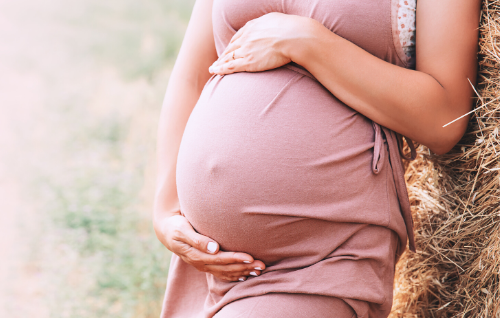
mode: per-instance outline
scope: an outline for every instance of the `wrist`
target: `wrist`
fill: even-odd
[[[172,217],[183,217],[179,209],[174,211],[162,212],[156,212],[155,210],[153,221],[153,227],[156,235],[159,241],[165,246],[169,248],[166,238],[168,233],[167,232],[167,227],[168,223]]]
[[[320,36],[325,30],[330,31],[323,26],[320,22],[311,18],[300,16],[296,23],[296,27],[292,32],[294,33],[287,42],[283,49],[284,51],[284,55],[291,59],[294,62],[300,65],[304,65],[307,60],[311,58],[312,53],[315,47],[319,44]]]

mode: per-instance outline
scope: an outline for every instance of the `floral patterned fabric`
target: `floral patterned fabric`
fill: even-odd
[[[404,53],[406,56],[409,63],[412,64],[415,57],[415,43],[416,21],[416,0],[398,0],[397,11],[397,32],[399,36],[400,43]]]

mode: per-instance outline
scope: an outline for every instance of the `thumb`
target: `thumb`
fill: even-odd
[[[214,254],[218,252],[219,248],[219,244],[213,240],[208,237],[202,235],[198,233],[193,230],[194,231],[190,231],[187,235],[187,243],[189,244],[200,251],[211,254]]]

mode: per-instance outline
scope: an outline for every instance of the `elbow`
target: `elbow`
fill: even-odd
[[[159,223],[155,217],[154,216],[152,222],[153,228],[157,238],[161,241],[161,237],[163,236],[161,230],[160,221]]]
[[[430,151],[437,155],[443,155],[451,151],[456,143],[452,145],[450,144],[446,144],[438,146],[429,147]]]
[[[455,145],[459,142],[460,138],[461,137],[451,136],[447,135],[449,136],[441,136],[433,140],[433,143],[429,144],[428,149],[433,153],[437,155],[443,155],[451,151]]]
[[[466,131],[467,126],[468,122],[468,117],[460,121],[455,123],[455,127],[451,125],[447,127],[440,126],[432,139],[432,141],[428,143],[429,150],[437,155],[443,155],[451,151],[455,146],[462,138]]]
[[[162,227],[163,225],[163,221],[166,217],[165,212],[161,209],[158,198],[158,193],[155,198],[154,203],[152,217],[152,221],[153,229],[155,233],[158,240],[163,243],[163,239],[164,235]]]
[[[420,143],[428,147],[430,151],[437,155],[444,155],[451,151],[460,141],[466,132],[470,118],[469,112],[473,107],[474,102],[471,98],[472,90],[465,78],[462,91],[459,84],[451,83],[445,87],[441,85],[438,89],[428,89],[426,92],[426,98],[422,100],[422,106],[423,120],[420,124],[420,132],[421,141]]]
[[[159,241],[163,243],[163,238],[164,234],[162,233],[161,224],[161,223],[156,216],[154,212],[153,216],[152,221],[153,228],[156,236]]]

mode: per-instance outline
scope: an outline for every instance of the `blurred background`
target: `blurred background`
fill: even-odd
[[[158,117],[170,74],[189,20],[194,0],[18,0],[14,1],[0,0],[0,285],[0,317],[121,317],[158,317],[166,284],[169,256],[168,252],[157,240],[152,229],[151,218],[155,176],[155,142]]]

